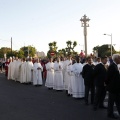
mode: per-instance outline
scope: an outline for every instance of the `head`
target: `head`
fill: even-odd
[[[30,59],[29,57],[29,61],[32,61],[31,57]]]
[[[101,57],[101,62],[104,64],[108,63],[107,62],[107,56],[103,56],[105,57]]]
[[[9,58],[5,61],[8,62],[9,62]]]
[[[88,64],[92,64],[93,60],[92,61],[92,57],[88,56],[90,57],[87,57],[87,60]]]
[[[53,58],[49,58],[49,61],[52,62],[53,60]]]
[[[113,54],[112,58],[113,60],[116,64],[120,64],[120,54]]]
[[[75,64],[76,62],[76,60],[74,58],[72,61],[72,64]]]
[[[26,60],[25,58],[22,59],[24,63]]]
[[[70,54],[68,57],[68,60],[71,60],[72,56]]]
[[[101,58],[99,56],[97,59],[98,64],[100,61],[101,63]]]
[[[78,57],[76,57],[76,62],[79,63],[80,63],[80,58]]]
[[[14,58],[17,60],[18,60],[18,57]]]
[[[58,56],[57,58],[57,62],[60,62],[60,58]]]

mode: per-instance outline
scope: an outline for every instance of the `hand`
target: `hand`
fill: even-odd
[[[37,69],[39,70],[42,69],[38,67]]]
[[[106,86],[105,82],[104,85],[105,86]]]

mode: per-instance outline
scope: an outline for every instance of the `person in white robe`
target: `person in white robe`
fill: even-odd
[[[65,73],[65,66],[66,58],[65,57],[61,57],[61,61],[63,69],[62,68],[63,77],[63,81],[64,83]]]
[[[54,76],[54,63],[52,62],[53,60],[51,57],[50,60],[45,66],[46,66],[47,74],[45,85],[45,86],[49,88],[53,88]]]
[[[7,78],[8,80],[12,79],[12,58],[10,58],[10,62],[8,66],[8,74]]]
[[[77,98],[83,98],[85,93],[84,88],[85,87],[84,84],[84,79],[83,79],[81,74],[83,67],[84,66],[80,63],[80,59],[78,58],[76,58],[76,62],[78,63],[73,64],[71,72],[74,72],[75,76],[75,79],[72,80],[72,97]]]
[[[8,74],[8,79],[15,80],[15,63],[16,61],[14,57],[12,59],[12,63],[11,61],[8,67],[8,72],[9,76]]]
[[[58,62],[54,63],[54,80],[53,89],[58,90],[63,90],[64,89],[63,80],[62,68],[63,70],[62,65],[60,61],[60,59],[58,56],[57,61]]]
[[[20,81],[19,79],[20,83],[26,83],[26,77],[27,79],[26,74],[26,59],[24,57],[20,66],[20,79],[19,77]]]
[[[40,62],[39,63],[39,59],[37,59],[33,66],[33,85],[38,86],[38,85],[42,85],[43,83],[42,78],[42,74],[43,68]]]
[[[64,63],[65,74],[64,75],[64,88],[67,92],[68,90],[68,86],[70,83],[69,84],[70,80],[70,76],[68,74],[68,66],[71,65],[72,65],[72,63],[71,56],[68,57],[68,58]]]
[[[31,83],[32,81],[32,72],[33,66],[32,59],[30,57],[29,59],[26,63],[26,83]]]
[[[18,57],[16,57],[16,60],[14,64],[15,64],[15,70],[14,74],[15,78],[15,81],[19,81],[20,83],[20,78],[19,80],[20,75],[20,71],[21,59],[18,59]]]

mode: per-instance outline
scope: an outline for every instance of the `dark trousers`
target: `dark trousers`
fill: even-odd
[[[113,110],[114,104],[115,103],[118,111],[120,115],[120,93],[118,94],[110,93],[109,91],[108,104],[108,115],[109,115],[113,114]]]
[[[94,107],[98,108],[96,107],[100,106],[103,106],[104,101],[106,94],[106,89],[103,85],[103,87],[98,87],[97,85],[96,90],[96,92],[94,102]]]
[[[85,85],[85,103],[88,103],[89,91],[91,91],[91,104],[93,104],[95,91],[95,86],[93,85]]]

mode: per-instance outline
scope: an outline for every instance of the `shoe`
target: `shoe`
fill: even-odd
[[[93,109],[95,111],[97,111],[97,107],[94,106]]]
[[[87,102],[85,102],[85,105],[89,105],[89,103]]]
[[[113,114],[109,115],[108,114],[108,118],[118,119],[118,116],[116,116]]]
[[[99,108],[103,109],[107,109],[107,107],[103,106],[99,106]]]

